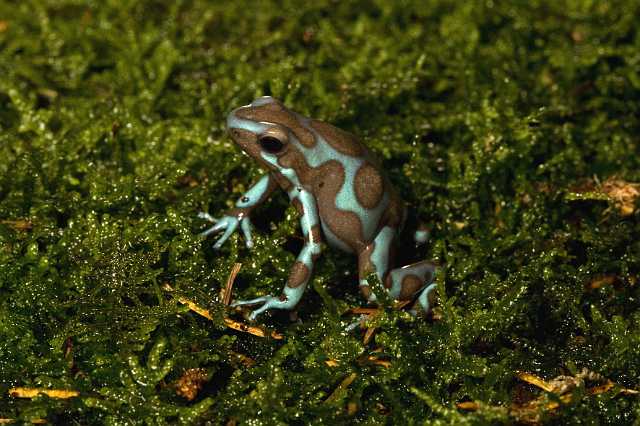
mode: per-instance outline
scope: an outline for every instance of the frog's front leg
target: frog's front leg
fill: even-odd
[[[301,225],[305,243],[290,271],[289,277],[281,295],[277,297],[269,295],[250,300],[233,302],[232,306],[252,305],[262,303],[262,306],[251,313],[249,319],[253,321],[262,313],[270,309],[293,309],[298,304],[311,277],[315,263],[321,252],[321,237],[319,217],[315,199],[312,194],[299,186],[291,190],[289,194],[291,199],[301,216]]]
[[[218,250],[236,230],[239,225],[244,235],[246,246],[250,249],[253,245],[252,232],[252,225],[249,217],[252,210],[261,204],[267,199],[277,186],[276,179],[270,174],[265,175],[237,200],[234,209],[230,210],[220,219],[216,219],[207,213],[203,212],[197,216],[216,224],[200,234],[202,237],[225,230],[224,234],[218,239],[214,245],[214,249]]]

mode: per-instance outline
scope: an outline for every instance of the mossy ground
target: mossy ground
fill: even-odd
[[[3,0],[0,9],[0,418],[42,419],[61,424],[159,424],[172,423],[329,424],[355,422],[370,424],[496,424],[531,421],[565,424],[632,424],[640,415],[640,396],[618,393],[619,388],[640,388],[640,217],[631,185],[624,200],[605,196],[606,179],[640,182],[640,5],[637,1],[423,2],[267,2]],[[219,293],[236,261],[243,265],[234,285],[234,298],[280,292],[299,245],[296,215],[282,193],[257,212],[257,247],[249,252],[236,236],[218,253],[196,235],[205,225],[195,215],[203,209],[219,215],[261,172],[224,135],[224,116],[232,108],[265,94],[277,96],[300,113],[326,120],[359,135],[380,155],[395,185],[434,231],[427,250],[403,249],[410,258],[433,258],[445,265],[438,279],[439,305],[435,319],[416,321],[388,306],[375,321],[377,333],[364,345],[363,332],[345,333],[346,309],[363,305],[356,288],[355,261],[327,249],[295,323],[282,311],[263,316],[259,322],[285,335],[283,340],[265,339],[225,328]],[[620,386],[598,394],[581,384],[557,408],[521,415],[517,409],[535,398],[558,399],[516,378],[523,371],[548,379],[577,374],[586,367]],[[7,393],[12,386],[78,390],[80,397],[17,399]],[[177,394],[175,383],[189,369],[210,379],[192,402]],[[211,322],[176,301],[187,297],[212,313]],[[372,352],[388,366],[365,361]],[[464,411],[455,403],[477,401]]]

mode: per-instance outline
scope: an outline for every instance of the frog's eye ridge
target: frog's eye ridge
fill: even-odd
[[[275,154],[279,152],[283,149],[284,145],[282,141],[277,138],[273,136],[264,136],[259,139],[259,143],[263,150],[269,153]]]

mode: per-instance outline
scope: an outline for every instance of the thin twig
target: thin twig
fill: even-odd
[[[224,290],[223,297],[223,304],[227,307],[231,301],[232,289],[237,275],[242,267],[242,263],[235,263],[230,273]]]

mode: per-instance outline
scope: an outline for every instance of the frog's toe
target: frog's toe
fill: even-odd
[[[213,233],[215,233],[225,228],[226,224],[222,222],[218,222],[218,223],[202,232],[198,235],[201,237],[205,237]]]
[[[206,212],[199,212],[197,215],[197,217],[208,221],[214,223],[216,223],[218,220],[208,213]]]
[[[253,230],[252,224],[249,218],[247,217],[241,221],[241,229],[245,238],[245,243],[247,248],[252,248],[254,244],[253,242],[252,233],[252,228]]]
[[[217,240],[213,246],[213,249],[216,250],[220,249],[220,248],[227,240],[233,233],[235,229],[233,227],[229,227],[228,229],[227,227],[223,235]]]
[[[261,307],[251,312],[248,318],[251,321],[255,321],[259,315],[266,311],[270,309],[277,308],[281,309],[285,308],[285,304],[282,299],[277,297],[271,296],[264,296],[257,298],[253,299],[244,301],[238,301],[231,304],[232,307],[248,305],[252,305],[260,303],[263,303]]]
[[[273,296],[264,296],[249,300],[242,300],[233,302],[230,306],[233,307],[243,306],[248,305],[252,305],[265,302],[266,301]]]

